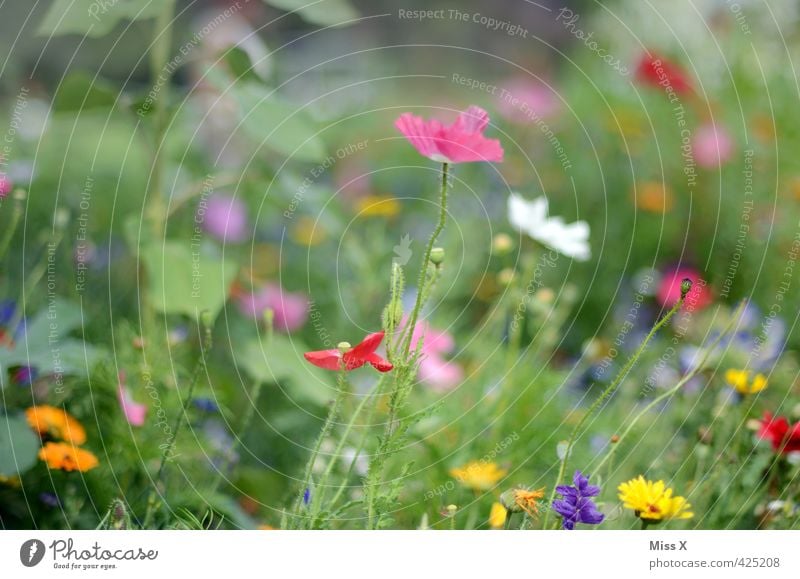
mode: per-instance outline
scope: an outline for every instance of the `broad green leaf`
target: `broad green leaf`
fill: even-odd
[[[270,383],[279,383],[286,388],[289,397],[321,405],[330,401],[333,396],[333,390],[327,373],[305,361],[303,354],[308,348],[300,341],[275,333],[270,340],[251,339],[236,355],[237,362],[252,379]]]
[[[86,376],[104,352],[100,349],[68,335],[81,326],[81,313],[78,305],[64,300],[56,299],[48,304],[27,322],[23,336],[18,339],[13,350],[0,346],[0,371],[5,372],[12,366],[31,366],[36,368],[40,374],[60,376],[67,375]]]
[[[296,11],[299,16],[310,23],[322,26],[338,26],[343,25],[359,17],[358,12],[345,0],[262,0],[267,4],[279,9],[287,11]]]
[[[12,476],[25,471],[30,468],[36,463],[37,455],[40,445],[39,440],[30,427],[24,417],[20,415],[12,415],[2,414],[0,418],[0,476]]]
[[[289,103],[258,84],[251,82],[238,82],[229,91],[239,104],[240,110],[241,128],[258,144],[263,144],[279,152],[300,160],[320,162],[326,158],[325,148],[315,129],[305,114]]]
[[[39,27],[36,34],[50,36],[73,34],[86,35],[92,37],[101,37],[112,31],[117,24],[125,20],[141,20],[155,17],[164,7],[165,2],[174,0],[54,0]]]
[[[183,241],[168,240],[163,243],[159,242],[152,243],[142,248],[142,259],[146,265],[149,282],[149,296],[156,309],[167,314],[184,314],[194,319],[203,311],[207,310],[211,316],[215,317],[227,299],[228,291],[238,268],[237,264],[228,258],[224,261],[208,254],[199,247],[192,245],[189,240]]]
[[[53,107],[54,112],[64,112],[79,111],[94,108],[112,108],[117,100],[117,95],[113,87],[102,79],[97,79],[82,70],[69,74],[60,86],[54,98]]]

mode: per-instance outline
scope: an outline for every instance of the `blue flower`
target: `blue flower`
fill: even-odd
[[[598,486],[590,485],[587,478],[580,471],[576,471],[573,478],[574,486],[561,485],[555,489],[564,499],[553,501],[552,508],[563,517],[562,524],[564,529],[573,530],[576,523],[591,524],[600,524],[604,519],[604,515],[600,513],[591,497],[597,496],[601,490]]]
[[[311,495],[310,488],[306,488],[303,494],[303,502],[306,506],[310,503]]]

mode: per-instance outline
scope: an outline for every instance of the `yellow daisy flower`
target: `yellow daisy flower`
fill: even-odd
[[[389,196],[372,195],[359,199],[356,205],[356,212],[361,217],[381,217],[390,218],[399,214],[401,208],[400,203],[395,197]]]
[[[752,381],[750,381],[750,372],[746,370],[728,369],[725,374],[725,380],[737,391],[741,394],[745,395],[758,393],[766,388],[768,383],[766,377],[760,373],[755,375]]]
[[[484,491],[492,488],[507,474],[507,470],[499,468],[495,462],[472,461],[461,467],[450,470],[450,475],[456,479],[466,487],[476,491]]]
[[[637,517],[652,522],[673,519],[688,519],[693,517],[691,506],[684,497],[677,496],[673,498],[673,490],[667,487],[662,480],[655,482],[646,480],[641,475],[637,478],[624,483],[618,487],[619,493],[619,498],[623,503],[623,507],[634,510]]]

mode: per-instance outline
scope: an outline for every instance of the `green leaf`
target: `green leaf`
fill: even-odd
[[[112,108],[117,100],[117,94],[112,86],[101,79],[95,78],[82,70],[68,75],[59,87],[53,102],[53,112],[67,112],[80,111],[95,108]]]
[[[252,379],[270,383],[285,383],[290,397],[319,405],[323,405],[331,400],[334,392],[331,386],[331,382],[327,373],[305,361],[303,354],[307,349],[304,343],[296,339],[290,339],[284,335],[274,334],[271,339],[251,339],[237,356],[237,363]]]
[[[258,145],[265,145],[278,152],[299,160],[321,162],[326,158],[325,147],[307,116],[294,105],[289,103],[259,84],[252,82],[238,82],[229,90],[238,104],[242,130]]]
[[[56,298],[35,315],[26,325],[24,335],[18,340],[15,348],[10,350],[0,347],[0,371],[7,372],[11,366],[33,366],[43,375],[53,375],[58,376],[69,375],[86,376],[103,353],[103,350],[77,339],[71,338],[67,335],[82,325],[81,314],[79,305]]]
[[[212,318],[216,316],[226,300],[229,288],[239,266],[229,258],[224,261],[208,254],[198,247],[187,241],[169,241],[152,243],[143,247],[141,256],[147,269],[149,281],[149,295],[155,308],[159,311],[169,314],[184,314],[194,319],[204,310],[208,311]]]
[[[359,17],[358,12],[345,0],[263,0],[266,4],[285,11],[295,11],[302,18],[310,23],[322,26],[341,26]]]
[[[37,31],[37,35],[54,36],[72,34],[78,34],[93,37],[101,37],[112,31],[117,24],[125,20],[141,20],[155,17],[163,9],[165,0],[54,0]]]
[[[20,415],[9,415],[5,414],[0,417],[0,476],[12,476],[28,470],[36,463],[38,451],[40,447],[39,440],[30,427],[24,417]]]

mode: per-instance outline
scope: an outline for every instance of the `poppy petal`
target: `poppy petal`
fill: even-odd
[[[308,352],[304,354],[305,359],[314,365],[321,368],[331,370],[339,370],[341,367],[342,354],[336,349]]]

